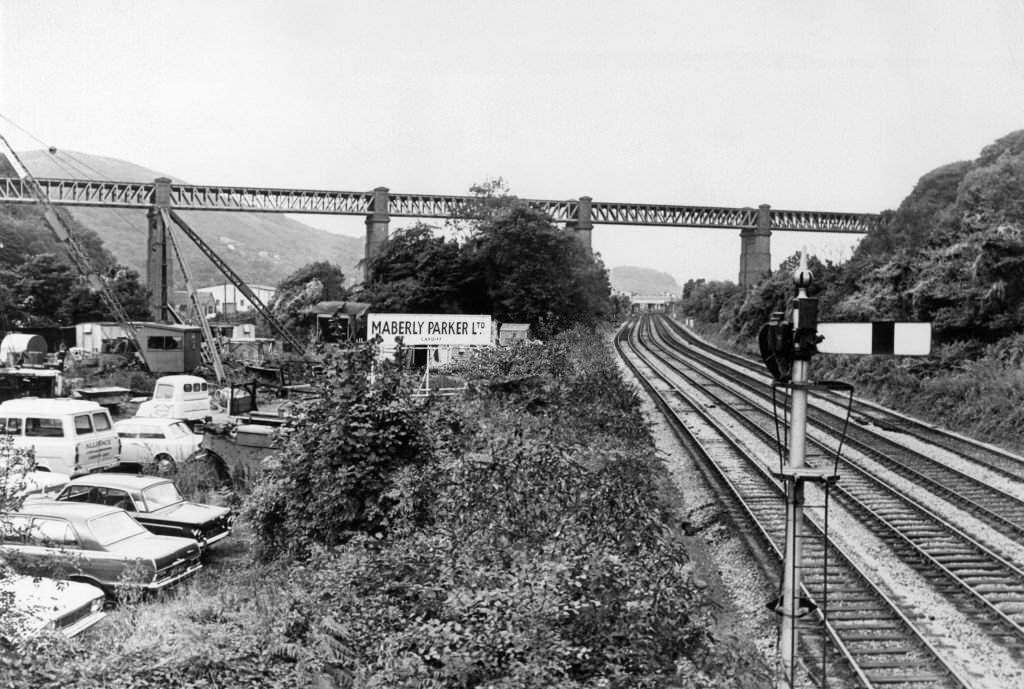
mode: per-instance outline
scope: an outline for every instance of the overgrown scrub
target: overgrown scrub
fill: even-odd
[[[599,335],[577,330],[549,344],[489,352],[460,372],[475,382],[473,398],[452,404],[439,402],[424,408],[434,430],[432,461],[405,464],[396,474],[387,535],[354,537],[343,549],[316,549],[305,567],[324,578],[323,594],[297,615],[314,629],[317,619],[343,621],[335,636],[337,656],[320,658],[322,666],[343,687],[562,687],[759,686],[768,677],[750,654],[714,641],[708,631],[714,610],[693,582],[687,555],[677,535],[676,504],[662,464],[656,458],[633,392],[623,384]],[[305,647],[305,637],[294,638],[294,650]],[[703,676],[697,667],[715,668]]]
[[[750,649],[713,639],[709,631],[715,610],[696,584],[679,532],[678,499],[655,452],[635,395],[618,376],[605,339],[598,333],[576,330],[546,345],[492,351],[462,370],[475,384],[466,399],[411,402],[401,370],[384,366],[368,379],[369,354],[357,351],[330,363],[324,375],[325,397],[302,407],[302,419],[288,428],[280,461],[251,499],[247,512],[256,542],[255,559],[196,580],[161,617],[141,609],[131,620],[134,634],[119,626],[77,648],[48,648],[34,667],[21,667],[15,687],[225,686],[371,688],[740,688],[767,687],[771,676]]]
[[[313,547],[328,547],[342,544],[354,533],[382,533],[387,527],[387,514],[394,501],[390,486],[394,473],[405,465],[430,462],[431,450],[425,415],[410,395],[413,383],[407,374],[392,361],[375,362],[375,347],[368,345],[330,355],[316,384],[317,396],[298,405],[291,420],[282,428],[276,460],[267,471],[247,502],[244,514],[254,527],[258,557],[265,560],[286,556],[297,560],[307,557]]]

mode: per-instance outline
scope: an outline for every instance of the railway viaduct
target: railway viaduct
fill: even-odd
[[[186,210],[345,215],[365,215],[366,229],[365,256],[374,257],[388,236],[390,220],[397,217],[426,219],[469,217],[477,197],[464,196],[393,193],[386,186],[363,192],[191,185],[174,183],[162,177],[148,183],[46,178],[35,179],[53,205],[145,209],[149,211],[147,282],[155,299],[167,299],[166,269],[172,262],[166,237],[165,210]],[[739,230],[740,239],[739,285],[750,286],[771,270],[770,239],[772,232],[785,231],[866,234],[878,221],[878,215],[820,211],[778,210],[766,205],[742,208],[602,202],[584,196],[573,200],[523,199],[526,203],[546,213],[552,220],[566,225],[589,250],[594,225],[682,227]],[[27,181],[16,178],[0,179],[0,203],[36,203]]]

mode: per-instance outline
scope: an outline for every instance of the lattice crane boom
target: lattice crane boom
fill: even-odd
[[[265,304],[233,270],[173,209],[168,209],[168,214],[174,222],[204,254],[253,305],[259,314],[269,323],[273,330],[292,346],[293,350],[300,354],[305,354],[305,348],[277,319]]]
[[[87,281],[90,287],[98,292],[105,305],[133,343],[142,360],[143,366],[148,366],[138,332],[120,301],[99,274],[94,269],[88,255],[75,238],[69,227],[61,218],[47,195],[4,136],[0,133],[0,141],[6,154],[32,195],[43,210],[44,219],[53,233],[64,246],[70,260],[78,271]]]
[[[208,347],[209,357],[219,384],[223,384],[226,378],[223,363],[218,346],[217,341],[213,336],[210,326],[203,313],[195,291],[191,271],[178,246],[171,224],[168,209],[161,209],[164,225],[167,229],[167,238],[172,248],[183,275],[188,295],[199,322],[204,341]]]

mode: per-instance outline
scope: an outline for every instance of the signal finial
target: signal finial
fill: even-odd
[[[809,287],[813,279],[813,274],[808,268],[806,247],[801,254],[800,263],[793,275],[793,281],[798,290],[804,290]]]

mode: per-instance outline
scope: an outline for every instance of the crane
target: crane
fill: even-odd
[[[0,133],[0,142],[6,155],[20,178],[27,182],[29,190],[42,209],[45,221],[57,239],[62,243],[71,262],[93,290],[99,293],[103,303],[134,345],[145,368],[149,369],[138,332],[120,301],[103,279],[95,270],[88,255],[77,241],[70,228],[62,219],[41,187],[5,137]]]

